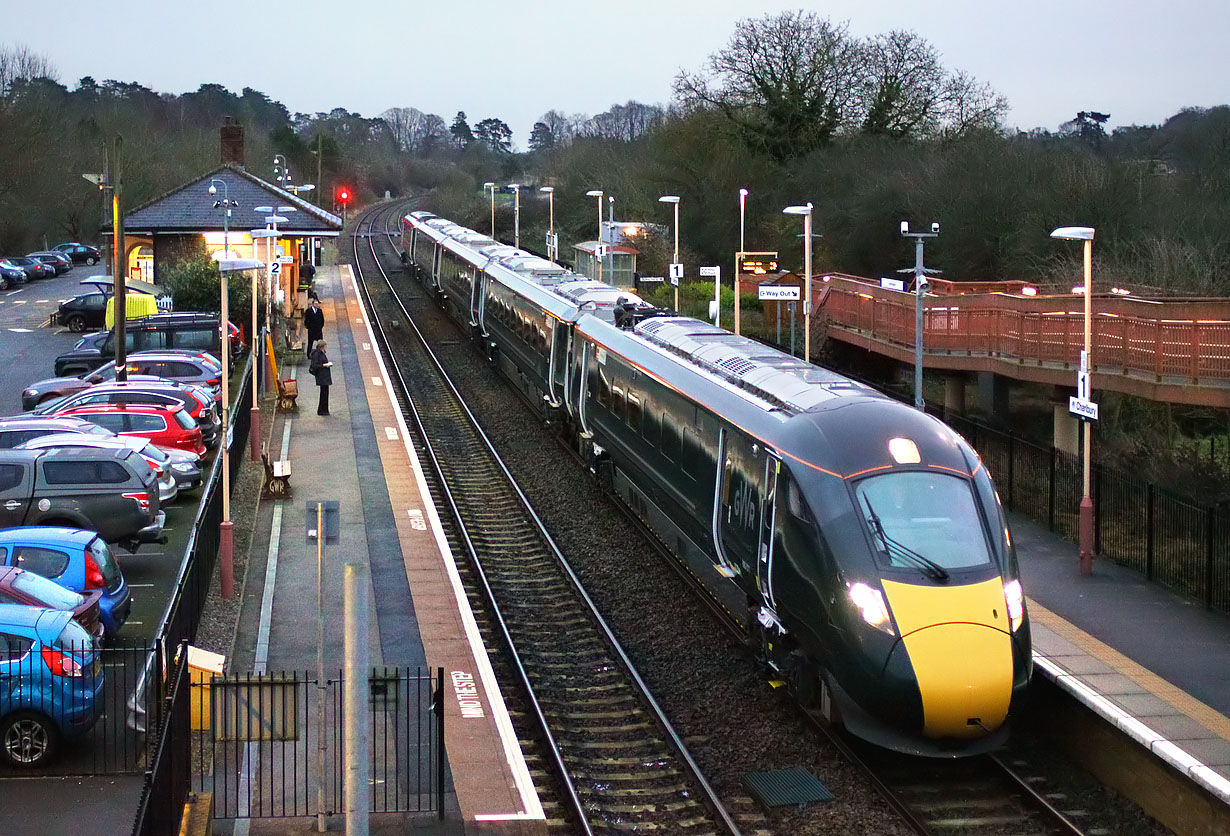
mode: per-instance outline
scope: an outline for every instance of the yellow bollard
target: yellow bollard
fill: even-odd
[[[191,727],[192,731],[205,731],[210,729],[211,719],[211,702],[210,683],[213,677],[223,675],[225,657],[193,646],[188,646],[188,656],[189,676],[193,693],[190,701]]]

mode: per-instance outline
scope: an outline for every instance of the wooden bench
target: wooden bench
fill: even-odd
[[[284,335],[285,351],[285,362],[289,363],[293,360],[297,363],[304,357],[305,351],[304,341],[298,338],[298,332],[294,337],[288,332]]]
[[[285,379],[275,378],[278,394],[278,402],[277,407],[279,412],[290,412],[297,411],[297,380],[293,379]]]
[[[262,495],[267,498],[288,498],[291,493],[290,481],[291,473],[291,464],[289,460],[270,461],[266,448],[262,446],[262,461],[264,469],[264,483],[262,487]]]

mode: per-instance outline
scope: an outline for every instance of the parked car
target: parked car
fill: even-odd
[[[15,285],[26,283],[27,279],[25,272],[19,268],[5,264],[3,261],[0,261],[0,290],[6,290]]]
[[[100,616],[100,605],[101,593],[95,590],[86,595],[75,592],[35,573],[15,566],[0,566],[0,603],[17,604],[72,612],[75,620],[97,641],[103,640],[104,630]]]
[[[36,767],[44,765],[54,757],[62,741],[81,735],[94,725],[103,708],[104,672],[97,646],[89,634],[74,621],[71,612],[0,603],[0,652],[5,660],[0,666],[0,724],[0,756],[13,766]]]
[[[55,276],[55,268],[33,259],[19,256],[7,256],[0,259],[0,263],[20,269],[25,273],[27,279],[44,278]]]
[[[202,439],[208,448],[216,440],[220,421],[212,392],[149,376],[137,376],[141,379],[103,382],[81,391],[38,407],[32,413],[36,415],[60,415],[77,406],[108,403],[165,405],[179,404],[184,407],[201,428]]]
[[[220,364],[209,352],[163,350],[165,351],[136,352],[127,357],[126,370],[129,380],[146,379],[164,379],[214,390],[214,400],[220,398]],[[29,411],[41,404],[82,390],[97,384],[116,379],[116,364],[112,361],[92,371],[73,376],[51,378],[33,383],[22,391],[22,409]],[[89,338],[83,338],[79,346]]]
[[[103,293],[85,293],[60,303],[58,309],[56,322],[74,332],[80,333],[90,329],[104,329],[108,296]]]
[[[206,451],[199,425],[180,404],[168,405],[144,404],[102,403],[72,407],[58,414],[67,417],[76,417],[93,422],[120,435],[144,437],[162,448],[186,450],[203,456]]]
[[[51,251],[38,251],[29,253],[25,257],[33,259],[52,266],[57,276],[69,271],[73,268],[73,263],[70,257],[62,253]]]
[[[164,506],[176,498],[179,484],[172,470],[170,459],[160,448],[144,438],[121,436],[104,437],[81,434],[52,434],[33,439],[21,445],[18,449],[56,449],[63,448],[84,449],[129,449],[141,455],[154,473],[158,483],[160,504]],[[199,467],[197,473],[199,479]]]
[[[221,346],[221,330],[219,317],[215,314],[191,313],[170,313],[156,315],[127,323],[125,340],[128,353],[166,349],[190,349],[218,353]],[[54,375],[62,376],[89,372],[114,359],[114,330],[98,335],[84,338],[70,351],[56,358]],[[232,336],[231,349],[233,354],[242,349],[242,344]]]
[[[14,416],[9,418],[0,418],[0,450],[14,448],[25,442],[44,435],[64,433],[84,433],[104,437],[114,437],[114,433],[91,422],[76,418]]]
[[[0,450],[0,527],[31,525],[65,526],[96,531],[109,543],[120,543],[133,551],[143,543],[164,542],[165,515],[160,509],[155,475],[143,458],[131,450],[80,450],[76,449],[22,450]]]
[[[68,255],[75,262],[83,262],[89,265],[95,264],[101,260],[101,251],[95,247],[74,242],[57,244],[52,250]]]
[[[132,603],[131,593],[116,559],[110,548],[96,532],[74,528],[34,526],[0,530],[0,565],[19,567],[49,579],[74,592],[85,594],[96,591],[100,593],[100,617],[106,636],[113,636],[122,628],[129,616]]]

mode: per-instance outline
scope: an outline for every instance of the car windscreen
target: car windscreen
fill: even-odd
[[[119,586],[122,581],[122,576],[119,566],[108,545],[100,538],[95,538],[87,549],[95,561],[102,575],[108,592],[114,592]]]
[[[860,512],[871,534],[881,561],[893,567],[956,569],[985,565],[992,560],[971,482],[958,476],[932,472],[906,471],[878,475],[859,481],[855,489]]]
[[[49,608],[61,610],[72,610],[79,606],[84,600],[83,596],[65,588],[54,582],[28,571],[22,571],[14,577],[11,584],[14,589],[27,595],[41,602]]]

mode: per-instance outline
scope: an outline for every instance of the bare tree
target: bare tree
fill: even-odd
[[[31,80],[42,77],[58,80],[58,74],[50,60],[45,56],[34,52],[24,45],[0,46],[0,97],[8,95],[14,82],[20,80]]]
[[[737,126],[748,145],[781,161],[804,154],[830,141],[858,109],[860,45],[849,37],[846,25],[837,25],[810,12],[794,11],[739,21],[728,45],[710,57],[704,70],[698,74],[681,73],[676,79],[673,91],[684,108],[716,107]]]
[[[631,141],[647,133],[665,118],[665,111],[661,106],[644,104],[634,101],[630,101],[623,105],[614,105],[609,110],[586,120],[577,131],[579,135],[623,141]]]
[[[943,96],[943,122],[940,128],[941,137],[948,139],[957,138],[976,131],[1002,131],[1004,118],[1008,111],[1008,103],[1005,97],[995,92],[988,83],[978,81],[963,71],[956,71],[949,74],[945,82]]]
[[[862,124],[862,132],[898,137],[927,136],[934,133],[944,115],[945,95],[945,73],[941,65],[938,51],[929,43],[911,31],[895,30],[873,37],[864,43],[860,65]]]

